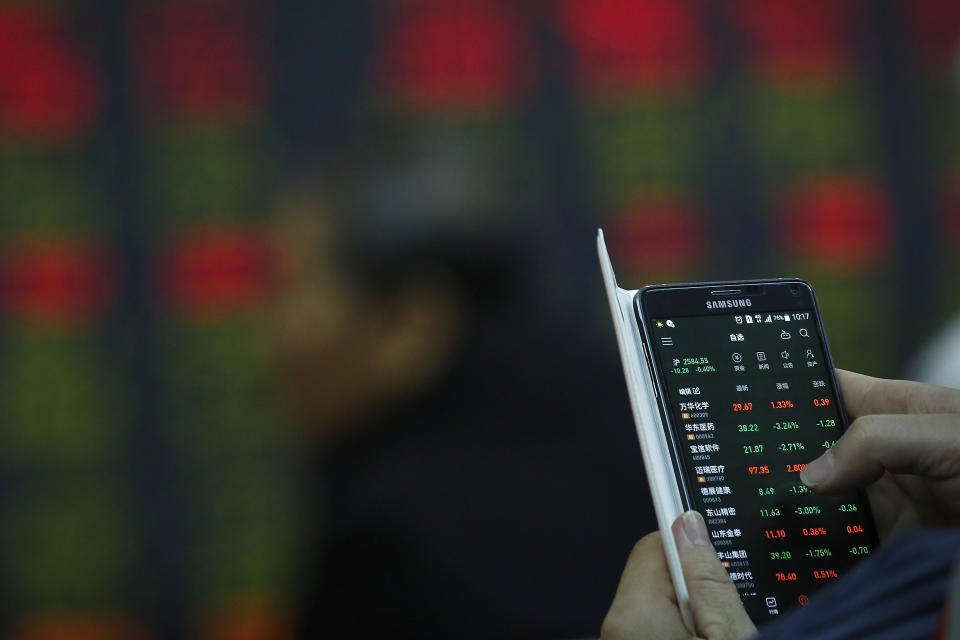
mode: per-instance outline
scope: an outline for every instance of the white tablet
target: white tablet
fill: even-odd
[[[684,512],[679,489],[676,482],[652,381],[649,376],[633,304],[637,290],[626,290],[618,287],[601,229],[597,239],[599,258],[622,362],[640,446],[667,561],[683,620],[692,634],[695,630],[688,591],[684,580],[679,556],[670,525]]]

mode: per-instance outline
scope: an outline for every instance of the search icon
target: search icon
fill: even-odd
[[[798,332],[800,336],[805,337],[810,337],[808,332],[805,328],[801,328]]]

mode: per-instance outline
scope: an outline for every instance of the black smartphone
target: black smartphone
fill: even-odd
[[[862,492],[830,497],[813,494],[798,478],[803,467],[834,444],[848,425],[816,298],[810,284],[800,279],[763,280],[647,286],[634,297],[634,308],[684,509],[697,509],[705,518],[715,549],[734,580],[750,618],[759,624],[807,602],[813,592],[840,577],[876,546],[877,537],[869,506]]]

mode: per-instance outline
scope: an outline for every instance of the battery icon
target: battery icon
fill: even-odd
[[[784,317],[784,321],[785,321],[789,322],[791,319],[789,313],[785,313],[783,317]]]

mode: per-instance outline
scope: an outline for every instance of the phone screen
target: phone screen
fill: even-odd
[[[857,494],[827,497],[814,494],[800,481],[799,473],[806,463],[821,454],[840,437],[843,423],[814,310],[788,311],[648,319],[652,352],[662,383],[663,401],[680,469],[680,479],[691,506],[704,515],[716,552],[728,570],[753,621],[760,622],[806,601],[821,586],[843,576],[853,563],[870,552],[875,537],[870,512]]]

